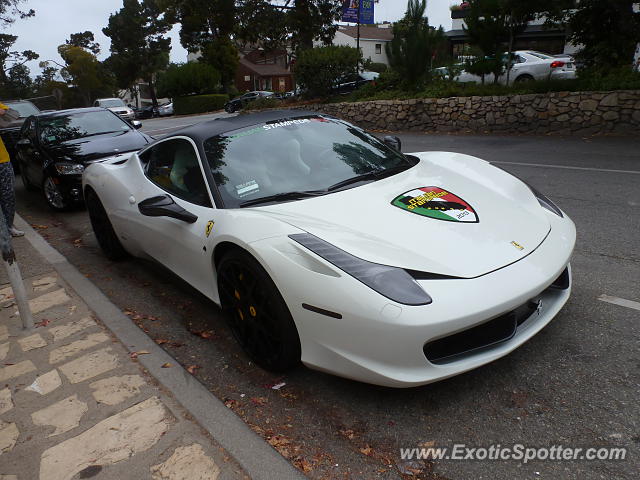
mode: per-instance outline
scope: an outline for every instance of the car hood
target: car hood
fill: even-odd
[[[528,187],[518,179],[480,159],[460,154],[444,152],[414,154],[421,159],[420,163],[406,171],[382,180],[320,197],[256,208],[262,212],[310,233],[358,257],[372,262],[424,272],[466,278],[480,276],[520,260],[537,248],[550,232],[550,219]],[[464,205],[467,212],[461,221],[442,216],[441,212],[430,210],[429,215],[452,219],[449,221],[416,213],[404,205],[402,198],[419,195],[421,187],[440,187],[425,189],[441,196],[438,201],[451,200]]]
[[[123,152],[127,152],[139,150],[146,145],[149,141],[147,137],[139,132],[134,130],[130,130],[122,133],[99,135],[62,142],[56,145],[47,145],[45,148],[52,159],[80,163],[86,163],[91,161]]]

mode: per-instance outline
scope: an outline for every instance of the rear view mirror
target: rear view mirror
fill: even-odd
[[[385,136],[383,140],[384,143],[388,146],[392,148],[393,148],[399,152],[401,152],[401,140],[396,136]]]
[[[142,127],[142,123],[140,121],[134,120],[131,123],[134,128],[136,129],[140,129]]]
[[[139,212],[143,215],[153,217],[171,217],[191,224],[196,222],[198,218],[197,216],[189,212],[174,202],[173,198],[168,195],[159,195],[161,196],[152,197],[140,202],[138,205]]]

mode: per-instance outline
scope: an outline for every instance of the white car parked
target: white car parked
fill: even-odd
[[[115,260],[131,255],[155,259],[220,306],[236,339],[255,363],[271,371],[284,371],[299,364],[352,379],[392,387],[411,387],[450,377],[502,358],[535,335],[556,316],[571,294],[571,272],[569,263],[576,239],[575,224],[547,197],[517,178],[479,158],[457,153],[427,152],[403,155],[397,138],[387,137],[384,143],[355,126],[326,115],[301,111],[270,111],[200,123],[172,133],[134,153],[115,156],[87,166],[83,176],[83,192],[95,235],[106,256]]]
[[[509,77],[509,84],[531,81],[560,80],[576,78],[576,72],[574,60],[571,56],[561,57],[555,57],[541,52],[526,50],[528,51],[517,51],[513,52],[514,58]],[[466,82],[482,83],[482,77],[472,74],[463,70],[456,78],[456,81],[465,83]],[[494,74],[489,74],[484,77],[485,84],[490,84],[494,82]],[[499,77],[498,82],[504,86],[507,82],[507,71]]]
[[[120,116],[122,118],[129,121],[134,120],[135,114],[133,110],[125,104],[123,100],[119,98],[103,98],[95,100],[93,107],[100,107],[105,108]]]

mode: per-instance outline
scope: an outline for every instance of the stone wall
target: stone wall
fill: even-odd
[[[522,133],[533,134],[565,134],[587,135],[611,133],[627,135],[640,135],[640,90],[607,92],[559,92],[508,96],[458,97],[436,99],[386,100],[364,102],[308,105],[300,108],[330,114],[371,130],[409,131]]]

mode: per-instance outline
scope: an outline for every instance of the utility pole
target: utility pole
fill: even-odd
[[[362,0],[358,0],[358,4],[357,25],[357,52],[358,54],[356,67],[356,76],[359,72],[360,68],[360,32],[361,12],[361,8]]]

